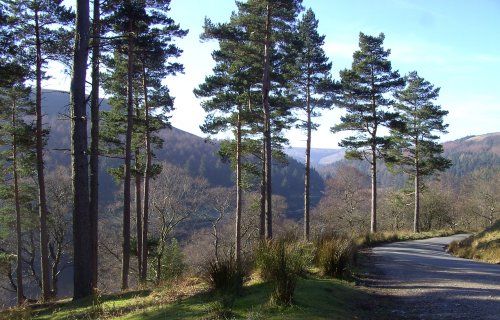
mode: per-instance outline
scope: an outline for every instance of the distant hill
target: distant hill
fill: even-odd
[[[452,167],[441,176],[451,184],[456,186],[460,183],[460,179],[478,169],[487,169],[500,170],[500,132],[481,135],[471,136],[443,143],[444,156],[452,160]],[[312,149],[311,154],[312,164],[321,175],[325,178],[334,175],[337,169],[343,165],[348,164],[369,175],[369,165],[366,161],[350,160],[343,159],[344,153],[342,149]],[[383,164],[379,164],[378,169],[378,179],[381,186],[398,187],[403,187],[407,178],[402,175],[392,175]],[[305,148],[292,148],[285,151],[292,157],[304,162]]]
[[[446,153],[450,154],[457,153],[489,153],[500,157],[500,132],[486,134],[473,136],[469,136],[456,140],[444,143],[444,148]]]
[[[165,161],[185,169],[193,176],[205,177],[212,186],[223,186],[228,187],[234,185],[234,176],[229,164],[222,161],[218,154],[219,146],[216,142],[208,142],[203,138],[178,129],[174,128],[160,131],[159,136],[164,139],[163,148],[154,151],[157,162]],[[59,165],[69,166],[70,162],[69,146],[70,146],[68,109],[69,94],[65,92],[46,90],[43,95],[44,124],[51,129],[45,155],[46,169],[51,170]],[[287,166],[273,166],[273,194],[282,195],[288,200],[288,217],[299,217],[303,203],[304,168],[303,164],[290,157]],[[104,167],[118,164],[118,161],[101,157],[102,171],[100,185],[100,190],[104,191],[112,188],[116,189],[116,185],[106,171]],[[311,174],[312,180],[312,199],[319,202],[319,197],[324,188],[323,179],[314,169]],[[110,192],[100,192],[105,195],[102,200],[104,204],[113,200]],[[109,110],[109,106],[104,99],[101,106],[101,110]]]
[[[311,165],[314,167],[328,165],[341,160],[344,159],[344,155],[345,153],[343,149],[333,149],[311,148]],[[305,148],[299,147],[293,147],[285,149],[285,153],[289,156],[300,162],[305,163]]]
[[[479,169],[496,169],[500,170],[500,132],[481,135],[464,137],[464,138],[444,143],[444,155],[452,161],[453,165],[447,172],[452,178],[457,179]]]

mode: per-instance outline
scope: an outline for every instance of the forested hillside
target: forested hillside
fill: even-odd
[[[164,140],[162,147],[154,150],[154,161],[159,163],[165,161],[185,170],[193,177],[201,177],[206,179],[211,186],[226,187],[231,187],[235,184],[233,172],[228,161],[224,161],[218,154],[219,146],[218,141],[211,141],[175,128],[161,130],[158,136]],[[70,163],[69,146],[69,117],[68,113],[69,93],[45,89],[43,96],[43,104],[45,112],[44,120],[50,130],[46,152],[46,168],[50,171],[61,165],[68,167]],[[304,169],[302,164],[289,156],[287,164],[276,163],[273,168],[273,187],[274,193],[285,197],[287,201],[287,216],[294,218],[300,217],[303,202]],[[112,178],[107,172],[108,167],[116,166],[119,160],[102,155],[101,159],[102,177],[100,184],[103,206],[113,202],[112,193],[107,191],[117,189],[117,185],[113,182]],[[318,201],[324,187],[323,180],[316,171],[312,170],[312,186],[311,193],[314,206]],[[101,103],[101,110],[109,110],[109,106],[105,99]]]
[[[456,186],[460,183],[461,179],[477,170],[487,170],[500,168],[500,132],[481,135],[464,137],[460,139],[443,143],[444,151],[444,156],[448,158],[452,161],[452,166],[441,174],[442,179],[446,180]],[[364,173],[369,174],[369,164],[363,161],[351,160],[344,160],[342,149],[321,149],[317,150],[313,149],[313,156],[315,160],[315,169],[325,178],[334,176],[336,171],[346,165],[352,166]],[[400,174],[392,174],[387,168],[383,162],[380,162],[378,167],[379,177],[379,182],[382,187],[391,187],[400,188],[405,186],[406,177]],[[300,161],[300,155],[303,149],[299,148],[293,148],[287,153]],[[335,159],[332,163],[321,165],[330,159]]]

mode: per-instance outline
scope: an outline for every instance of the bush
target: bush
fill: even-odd
[[[221,293],[238,293],[242,286],[244,273],[237,265],[233,254],[230,254],[229,256],[220,260],[213,259],[207,262],[203,272],[203,278],[205,281],[212,289]]]
[[[309,259],[307,247],[295,242],[289,242],[283,239],[275,240],[264,241],[260,243],[255,251],[255,260],[256,266],[263,280],[271,282],[273,286],[271,298],[271,302],[278,305],[290,306],[292,303],[295,287],[299,276],[304,273],[306,267]]]
[[[329,276],[338,278],[342,278],[348,271],[353,262],[356,251],[356,246],[352,239],[340,236],[330,235],[331,236],[322,237],[316,240],[317,252],[315,261],[321,272],[325,276]]]

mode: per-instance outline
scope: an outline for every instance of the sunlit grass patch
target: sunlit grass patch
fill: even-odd
[[[494,224],[479,233],[461,241],[455,241],[451,243],[448,249],[450,253],[460,257],[493,263],[500,264],[500,220],[497,220]]]

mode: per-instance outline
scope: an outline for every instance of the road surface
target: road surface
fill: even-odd
[[[382,297],[378,301],[384,306],[377,306],[385,309],[384,314],[390,319],[459,319],[496,320],[500,319],[500,265],[490,264],[453,257],[445,252],[446,245],[453,241],[465,238],[468,235],[456,235],[454,236],[392,243],[373,248],[369,256],[367,277],[364,282],[367,292],[375,296]]]

